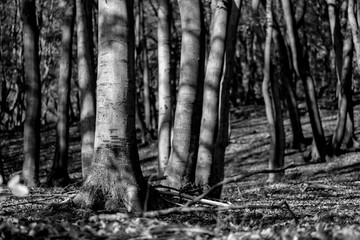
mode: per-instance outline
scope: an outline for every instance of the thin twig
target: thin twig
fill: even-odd
[[[230,204],[217,201],[206,199],[200,199],[199,202],[205,204],[213,206],[218,206],[225,207],[230,206]],[[190,200],[194,200],[196,197],[197,196],[193,196],[186,194],[182,193],[166,192],[160,191],[161,194],[176,196]]]
[[[188,207],[197,202],[201,199],[208,195],[208,194],[216,188],[223,185],[230,183],[238,182],[246,178],[250,177],[254,175],[261,174],[275,173],[283,171],[287,169],[298,167],[298,165],[292,164],[282,168],[276,169],[271,170],[267,169],[245,173],[239,175],[233,176],[235,177],[226,178],[220,182],[214,185],[209,189],[205,192],[194,199],[188,202],[185,206]]]

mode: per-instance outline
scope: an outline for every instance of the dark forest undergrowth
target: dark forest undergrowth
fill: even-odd
[[[293,164],[291,168],[286,169],[283,183],[270,184],[266,183],[267,175],[259,173],[224,186],[222,202],[214,202],[223,206],[217,206],[200,203],[169,214],[162,212],[153,212],[143,216],[130,216],[120,209],[119,213],[101,212],[72,208],[71,199],[78,191],[80,183],[76,182],[64,189],[32,188],[30,196],[22,198],[9,196],[7,190],[3,190],[0,202],[0,239],[230,239],[360,239],[360,152],[356,149],[351,149],[325,163],[305,164],[303,160],[303,153],[287,147],[285,165]],[[225,177],[243,176],[250,172],[258,172],[266,168],[269,144],[269,135],[263,106],[247,106],[232,110],[232,129],[226,156]],[[22,155],[22,143],[21,134],[3,134],[1,141],[1,154],[3,159],[4,169],[16,170]],[[149,178],[156,176],[156,143],[140,148],[140,155],[144,175]],[[336,105],[320,101],[321,114],[325,133],[327,137],[331,135],[336,123]],[[42,138],[47,140],[42,149],[42,177],[46,176],[52,158],[53,144],[52,129],[48,127],[43,129]],[[76,127],[72,127],[70,150],[72,164],[69,170],[73,179],[79,179],[79,160],[78,131]],[[311,137],[310,124],[305,109],[301,109],[304,113],[302,117],[303,130],[306,137]],[[360,104],[354,108],[356,135],[359,136],[359,126]],[[286,117],[285,126],[288,146],[291,139],[290,122]],[[172,196],[170,200],[185,204],[186,196]]]

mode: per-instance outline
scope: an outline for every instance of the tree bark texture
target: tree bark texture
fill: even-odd
[[[39,182],[39,175],[40,135],[40,123],[41,101],[41,85],[39,64],[40,62],[38,53],[39,51],[38,43],[39,39],[39,33],[36,21],[36,13],[35,0],[22,0],[21,4],[23,23],[24,62],[25,82],[26,90],[26,95],[25,99],[26,103],[26,107],[24,127],[24,161],[22,169],[22,175],[26,185],[29,186],[36,186]]]
[[[191,182],[193,176],[195,171],[196,162],[196,149],[191,149],[191,140],[195,125],[194,122],[195,118],[195,114],[194,110],[196,105],[198,83],[200,71],[199,68],[201,53],[200,45],[201,41],[201,25],[200,0],[178,0],[181,20],[182,32],[181,61],[180,66],[180,75],[178,95],[174,122],[172,148],[168,164],[164,174],[167,175],[166,184],[176,188],[180,188]]]
[[[288,39],[292,55],[292,59],[294,70],[296,74],[302,81],[304,86],[306,98],[309,114],[311,124],[316,148],[313,148],[313,153],[312,155],[315,161],[325,161],[326,152],[325,139],[316,98],[314,85],[313,80],[310,74],[309,63],[308,58],[306,52],[305,46],[301,46],[296,29],[294,29],[294,23],[293,16],[291,10],[291,4],[289,0],[282,0],[282,5],[286,27]]]
[[[75,6],[74,0],[68,0],[64,10],[63,23],[61,27],[62,34],[59,78],[58,89],[58,103],[56,137],[55,155],[54,157],[52,169],[47,183],[52,186],[65,186],[69,184],[70,180],[67,169],[68,163],[69,130],[69,115],[70,93],[70,87],[72,64],[71,65],[72,55],[72,43],[75,15]]]
[[[274,24],[276,24],[276,28],[273,28],[273,40],[276,46],[277,46],[277,50],[279,55],[280,69],[280,77],[282,82],[282,86],[285,100],[286,100],[292,131],[293,137],[291,146],[292,148],[302,150],[304,145],[305,141],[300,120],[300,116],[294,91],[292,87],[292,81],[293,83],[291,66],[289,63],[289,57],[287,49],[284,38],[279,30],[278,24],[274,18]]]
[[[355,0],[348,0],[348,6],[347,10],[348,16],[348,20],[351,27],[352,33],[352,37],[354,45],[356,56],[356,60],[359,70],[360,68],[360,29],[354,12],[354,8],[356,8],[360,3],[359,4],[357,0],[355,4],[354,1]]]
[[[140,168],[135,129],[135,93],[134,60],[133,1],[125,0],[99,0],[99,42],[97,96],[95,146],[94,157],[89,174],[80,193],[74,200],[76,204],[85,207],[112,209],[118,209],[123,203],[129,212],[142,211],[157,205],[159,201],[152,198],[154,193],[147,185]],[[149,206],[147,204],[149,199],[153,200]]]
[[[95,123],[95,107],[96,103],[95,90],[95,73],[92,59],[93,59],[91,47],[90,43],[92,38],[89,33],[89,27],[87,24],[87,18],[91,17],[91,15],[86,14],[85,7],[86,4],[90,4],[90,2],[86,0],[76,0],[77,30],[77,46],[78,68],[78,78],[80,93],[80,110],[81,144],[81,158],[83,179],[85,179],[89,173],[91,162],[93,157],[94,145]]]
[[[143,101],[144,108],[144,112],[145,122],[147,129],[147,130],[151,131],[152,130],[151,119],[151,110],[150,89],[150,78],[149,63],[148,59],[147,42],[145,32],[145,27],[144,6],[144,0],[139,0],[139,5],[140,23],[140,35],[141,51],[142,67],[143,75],[142,73],[143,83],[143,89],[144,103]]]
[[[158,99],[159,104],[158,111],[158,117],[159,121],[158,128],[158,161],[159,165],[158,174],[162,177],[170,155],[171,147],[171,131],[172,109],[171,86],[171,73],[170,50],[170,7],[169,0],[159,0],[158,15],[158,64],[159,68]]]
[[[229,133],[230,123],[229,113],[230,107],[230,92],[229,92],[232,79],[233,79],[235,62],[234,61],[235,49],[237,38],[237,31],[242,3],[242,0],[232,0],[230,9],[231,8],[229,20],[227,28],[226,46],[225,53],[225,59],[224,63],[223,72],[220,84],[220,93],[218,123],[218,131],[216,140],[214,148],[214,154],[212,168],[212,176],[210,179],[210,185],[213,185],[220,181],[224,179],[224,169],[225,151],[228,144]],[[213,196],[219,198],[221,195],[221,188],[219,188],[214,190]],[[236,79],[232,80],[236,82]]]
[[[213,18],[212,40],[208,63],[206,68],[206,72],[204,86],[202,113],[198,154],[195,177],[195,183],[205,189],[209,187],[212,178],[217,179],[220,177],[214,175],[215,168],[223,168],[223,162],[219,161],[221,159],[214,159],[214,146],[216,141],[218,129],[218,116],[220,88],[220,83],[222,76],[224,62],[226,35],[227,24],[228,6],[229,2],[225,0],[217,0],[215,14]]]
[[[271,46],[273,30],[273,21],[272,4],[272,0],[266,0],[266,20],[267,24],[266,33],[265,43],[264,60],[264,77],[262,85],[262,91],[264,99],[267,119],[269,124],[270,140],[269,168],[270,169],[274,169],[281,168],[284,163],[284,145],[283,141],[285,141],[284,135],[283,131],[284,131],[282,120],[282,117],[278,85],[276,81],[272,76],[271,63]],[[273,173],[269,174],[268,182],[273,182],[278,181],[283,174],[283,172],[278,173]],[[270,97],[269,86],[271,82],[272,98]]]

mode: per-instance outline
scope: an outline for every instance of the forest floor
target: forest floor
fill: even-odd
[[[246,106],[232,110],[231,119],[232,127],[229,144],[226,151],[225,177],[229,178],[236,176],[243,176],[241,180],[224,185],[221,203],[224,207],[216,207],[212,205],[196,204],[188,208],[179,208],[172,213],[156,212],[143,216],[131,216],[122,211],[118,213],[100,212],[74,208],[68,203],[77,192],[80,184],[76,183],[66,188],[33,188],[30,195],[22,198],[6,195],[7,189],[0,193],[0,239],[226,239],[230,240],[247,239],[360,239],[360,154],[355,148],[331,159],[327,163],[305,164],[303,160],[303,152],[290,149],[291,133],[289,118],[284,119],[287,144],[285,165],[293,164],[297,166],[285,170],[284,182],[272,184],[266,183],[267,175],[259,173],[266,168],[270,140],[263,106]],[[142,167],[145,176],[149,178],[156,175],[157,144],[153,143],[139,148]],[[331,136],[336,124],[336,103],[332,102],[320,101],[321,116],[326,137]],[[306,137],[311,137],[311,126],[303,103],[301,110],[303,131]],[[356,105],[354,109],[356,135],[359,136],[360,126],[360,105]],[[75,178],[80,176],[74,167],[70,177]],[[78,137],[73,137],[73,145],[78,145]],[[246,178],[249,172],[258,173]],[[11,141],[20,143],[20,139]],[[21,135],[12,135],[17,138]]]

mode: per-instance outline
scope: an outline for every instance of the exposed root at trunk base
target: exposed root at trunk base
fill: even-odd
[[[316,146],[314,140],[310,148],[306,152],[304,152],[303,157],[304,162],[309,163],[309,162],[314,163],[319,163],[326,162],[326,161],[328,157],[329,156],[325,156],[325,159],[322,159],[318,150]]]
[[[157,191],[150,185],[144,186],[140,186],[130,180],[131,179],[123,173],[123,175],[119,172],[110,172],[114,171],[103,166],[98,168],[98,166],[92,168],[90,173],[78,195],[73,200],[75,205],[81,208],[89,208],[95,210],[119,211],[121,208],[130,212],[141,212],[143,211],[159,209],[164,207],[164,202],[160,197]],[[145,180],[143,185],[146,185]]]

